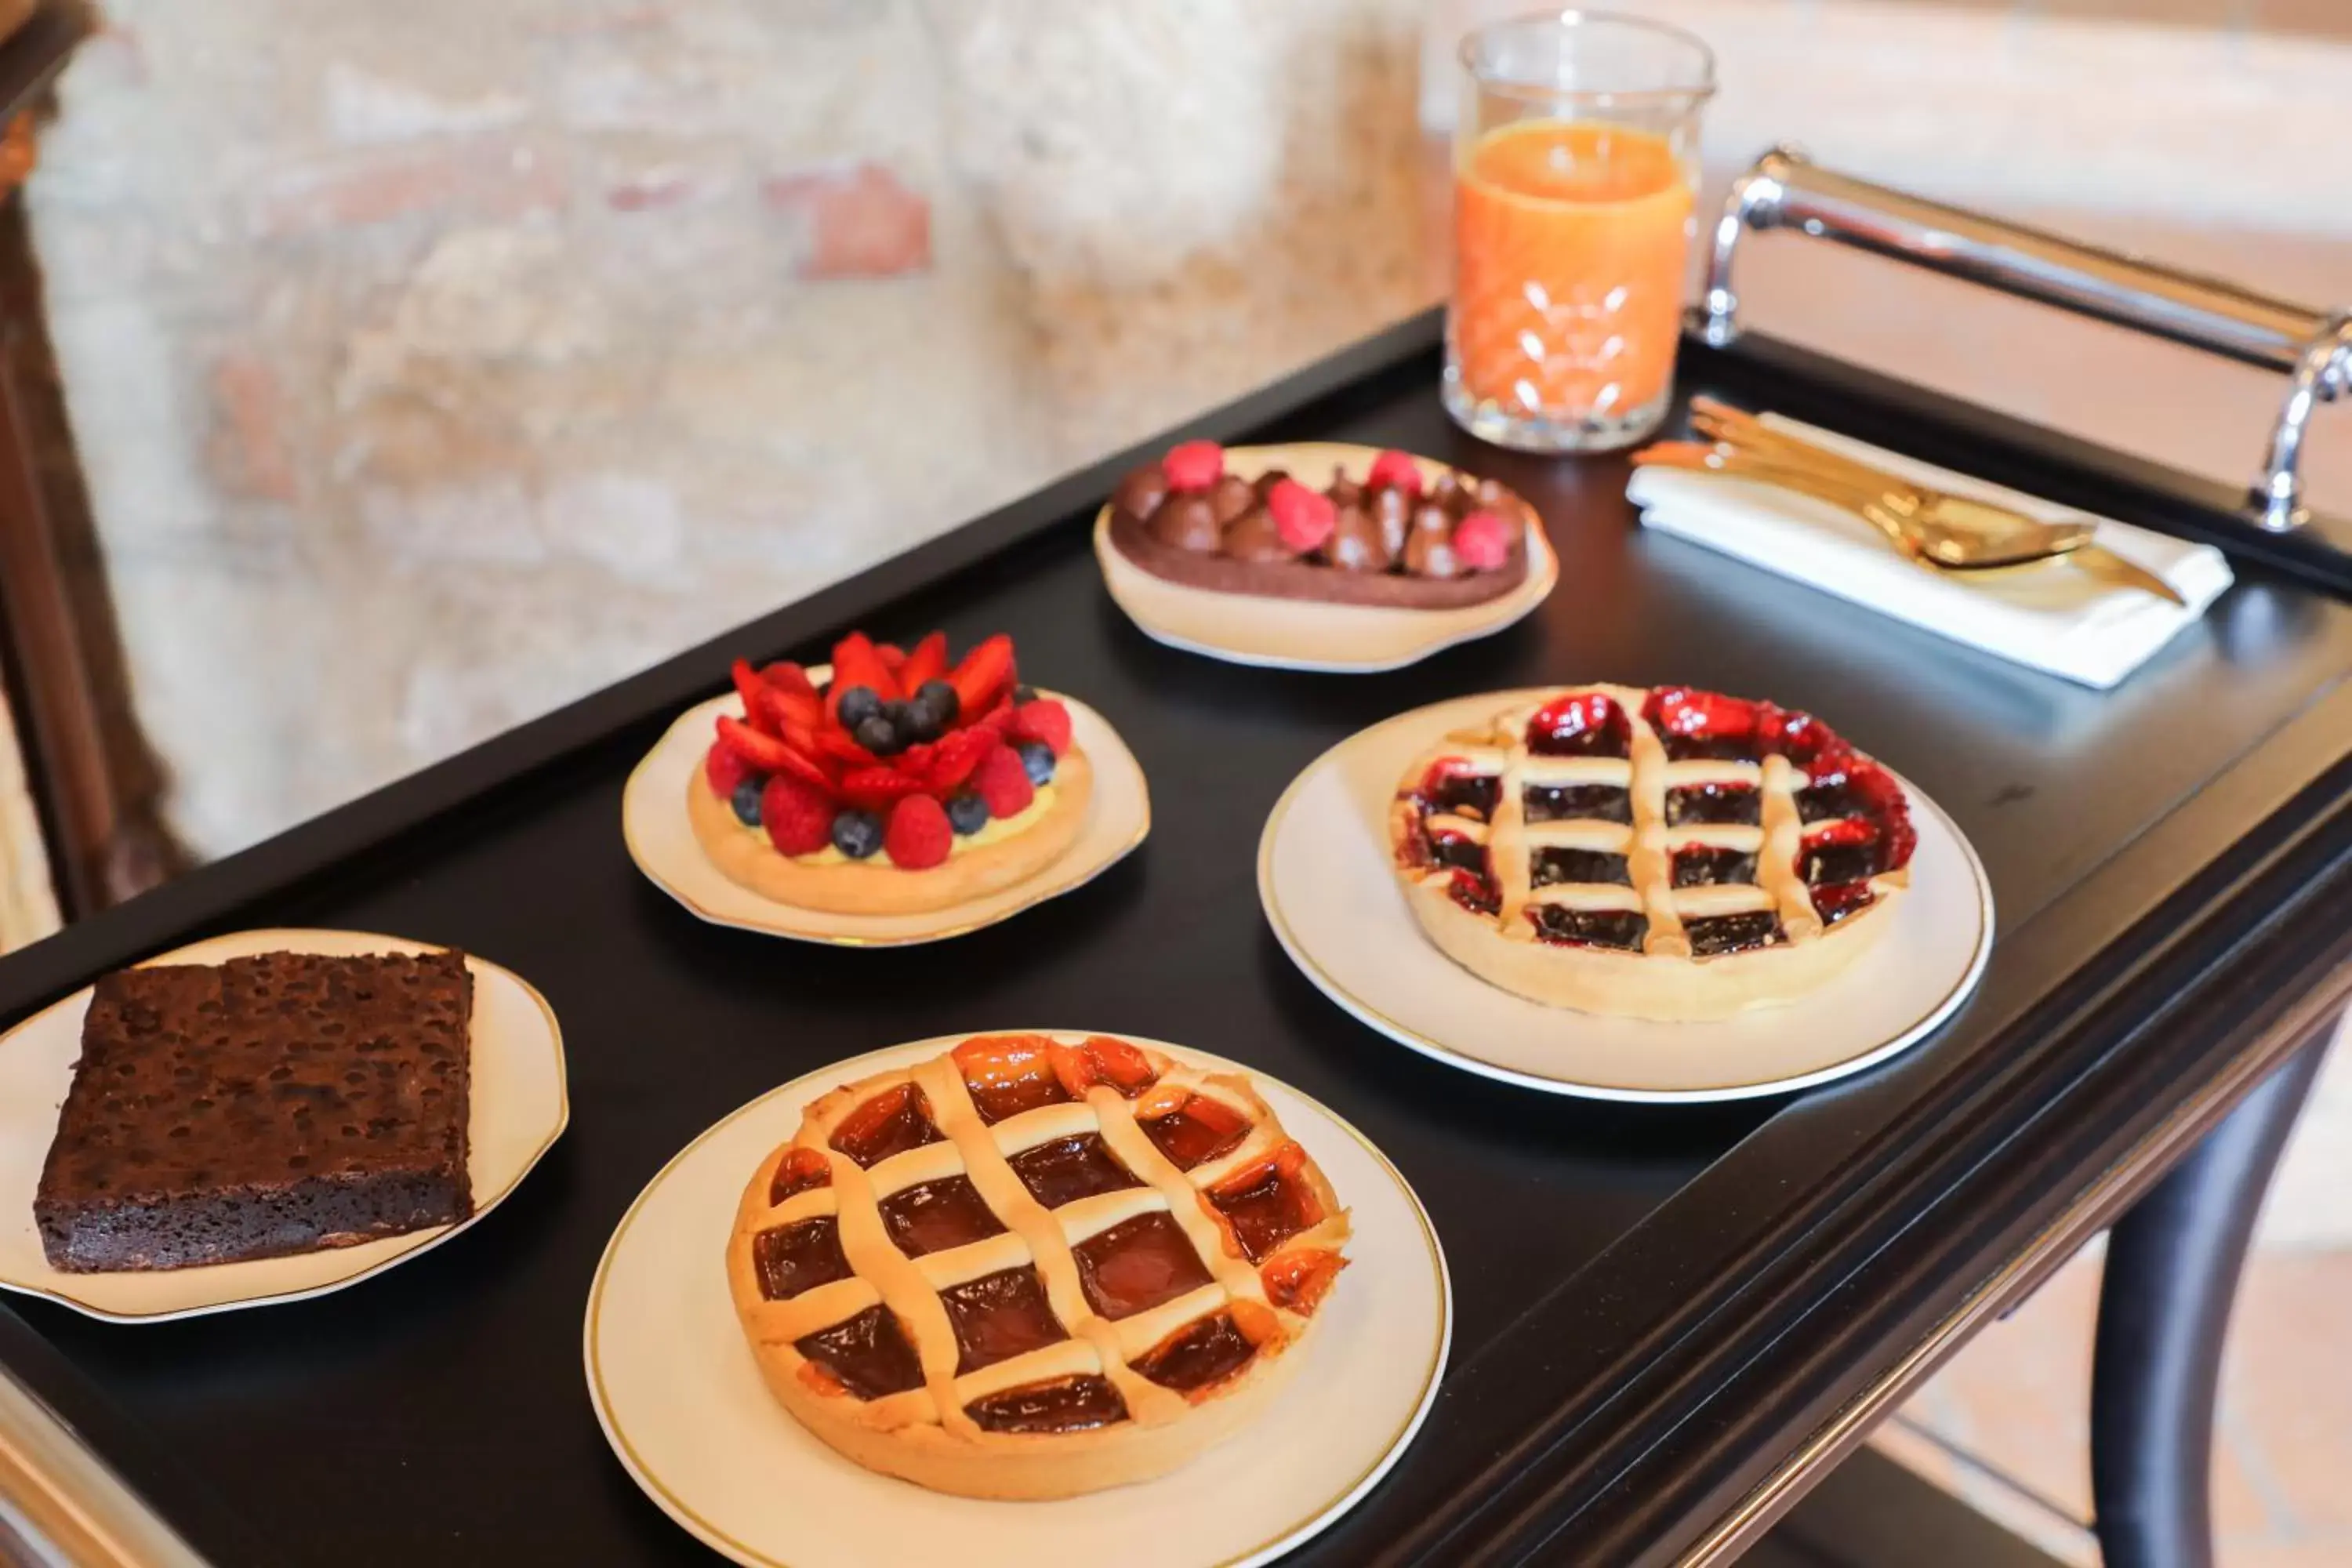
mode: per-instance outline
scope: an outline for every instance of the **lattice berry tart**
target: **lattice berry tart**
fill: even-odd
[[[1221,592],[1405,608],[1452,609],[1485,603],[1518,588],[1529,571],[1526,531],[1538,525],[1530,508],[1508,488],[1392,450],[1377,453],[1360,478],[1336,464],[1322,487],[1266,464],[1247,447],[1228,452],[1213,442],[1192,440],[1124,476],[1111,498],[1109,533],[1114,549],[1146,572],[1180,584]]]
[[[799,908],[855,914],[911,913],[943,909],[1024,882],[1068,850],[1085,822],[1094,776],[1087,755],[1074,744],[1066,705],[1018,682],[1012,639],[998,634],[951,665],[944,635],[934,632],[908,652],[856,633],[837,643],[824,685],[796,663],[733,667],[746,717],[721,716],[704,765],[688,781],[688,810],[696,837],[709,859],[730,879],[776,901]]]
[[[1450,735],[1416,760],[1400,783],[1390,823],[1396,866],[1416,918],[1443,952],[1491,984],[1540,1002],[1591,1012],[1668,1020],[1710,1019],[1801,998],[1855,961],[1884,931],[1906,888],[1916,838],[1902,785],[1812,715],[1691,689],[1594,685],[1527,701],[1498,713],[1486,729]]]
[[[859,1464],[949,1493],[1008,1500],[1066,1497],[1171,1472],[1255,1416],[1297,1369],[1299,1345],[1345,1262],[1349,1219],[1320,1171],[1243,1076],[1192,1068],[1153,1049],[1110,1037],[1016,1035],[973,1037],[942,1056],[838,1089],[809,1105],[797,1135],[761,1162],[743,1196],[727,1258],[732,1293],[745,1331],[774,1396],[822,1439]]]

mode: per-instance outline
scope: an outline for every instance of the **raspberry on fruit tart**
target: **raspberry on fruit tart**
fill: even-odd
[[[1798,999],[1848,967],[1882,936],[1907,885],[1916,837],[1903,784],[1812,715],[1693,689],[1597,685],[1520,697],[1483,728],[1449,734],[1420,754],[1399,783],[1390,818],[1394,865],[1421,927],[1446,955],[1492,984],[1537,1001],[1589,1012],[1664,1020],[1710,1019]]]
[[[1244,1075],[1194,1068],[1135,1041],[1104,1036],[1013,1034],[968,1037],[943,1054],[837,1089],[808,1105],[797,1133],[751,1172],[727,1248],[726,1268],[739,1320],[772,1394],[812,1432],[856,1463],[946,1492],[996,1499],[1065,1498],[1168,1473],[1256,1417],[1299,1367],[1299,1348],[1346,1265],[1350,1217],[1323,1172]]]
[[[737,661],[732,674],[744,715],[721,714],[702,765],[688,782],[688,818],[704,854],[730,879],[782,905],[845,914],[900,914],[942,910],[1021,883],[1068,851],[1084,824],[1094,781],[1089,759],[1073,742],[1070,714],[1061,700],[1020,683],[1011,637],[997,634],[951,662],[945,634],[935,632],[906,650],[853,633],[837,643],[830,668]]]

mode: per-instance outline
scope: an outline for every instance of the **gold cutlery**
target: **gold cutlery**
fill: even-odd
[[[1936,489],[1765,425],[1754,416],[1704,396],[1692,400],[1693,427],[1718,444],[1660,442],[1634,455],[1635,463],[1702,469],[1772,483],[1831,501],[1877,527],[1905,555],[1923,564],[1959,571],[1984,570],[2063,559],[2107,582],[2155,595],[2185,607],[2183,597],[2161,578],[2093,542],[2095,523],[2048,523],[2006,506]]]

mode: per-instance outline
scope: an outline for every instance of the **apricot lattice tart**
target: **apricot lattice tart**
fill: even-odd
[[[1811,715],[1691,689],[1591,685],[1516,704],[1481,728],[1450,735],[1418,757],[1400,782],[1390,823],[1396,866],[1416,918],[1443,952],[1489,982],[1538,1001],[1597,1013],[1673,1020],[1714,1018],[1801,997],[1849,965],[1882,935],[1905,889],[1916,837],[1900,783]]]
[[[1153,1049],[1108,1037],[972,1037],[945,1055],[837,1089],[809,1105],[797,1135],[761,1162],[742,1198],[727,1258],[740,1322],[773,1394],[816,1436],[857,1463],[949,1493],[1003,1499],[1063,1498],[1172,1471],[1256,1415],[1297,1367],[1299,1344],[1344,1263],[1349,1218],[1321,1172],[1243,1076],[1192,1068]]]
[[[797,663],[733,667],[745,717],[719,716],[717,738],[688,786],[688,817],[704,853],[730,879],[779,902],[809,910],[861,914],[910,913],[947,908],[1024,882],[1064,854],[1080,834],[1092,789],[1092,765],[1073,741],[1071,717],[1064,702],[1019,683],[1011,638],[995,635],[951,665],[944,634],[933,633],[907,652],[856,633],[839,642],[824,685]]]

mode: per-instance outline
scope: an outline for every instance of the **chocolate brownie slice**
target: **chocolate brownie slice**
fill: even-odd
[[[83,1029],[82,1053],[37,1192],[36,1217],[51,1266],[78,1272],[179,1268],[304,1252],[459,1221],[473,1212],[467,1162],[472,981],[461,953],[343,957],[274,952],[209,966],[158,966],[118,972],[99,981]]]

